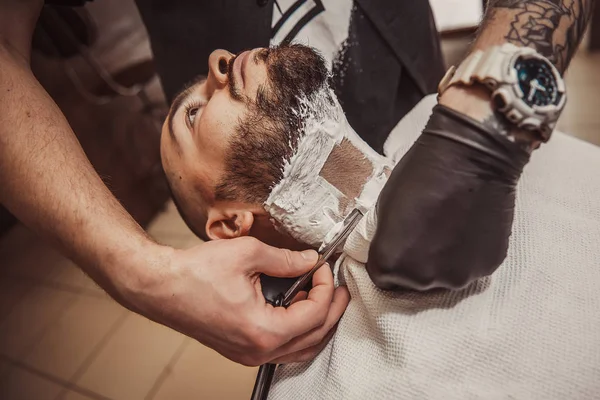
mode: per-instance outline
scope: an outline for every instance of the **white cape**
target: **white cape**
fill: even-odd
[[[273,400],[320,399],[545,399],[590,399],[600,397],[600,149],[556,131],[550,142],[535,152],[523,175],[518,188],[515,219],[508,257],[496,273],[459,292],[440,291],[432,293],[386,293],[378,290],[370,280],[364,267],[370,238],[376,225],[373,215],[367,215],[345,248],[346,256],[338,265],[338,279],[348,285],[352,299],[333,339],[318,357],[310,363],[279,366],[269,398]],[[425,124],[436,101],[433,95],[424,100],[396,126],[385,146],[386,155],[397,161],[417,138]]]

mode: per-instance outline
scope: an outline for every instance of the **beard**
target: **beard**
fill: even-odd
[[[304,96],[308,97],[326,84],[329,77],[329,72],[322,56],[315,49],[298,44],[279,46],[268,50],[265,59],[267,66],[271,92],[276,103],[283,104],[288,106],[297,107],[297,99]]]
[[[268,78],[268,90],[270,105],[276,107],[286,105],[292,105],[293,101],[299,97],[308,96],[324,85],[329,77],[329,72],[322,57],[318,51],[310,47],[299,44],[283,44],[278,46],[263,49],[258,51],[255,57],[266,65]],[[240,52],[227,64],[227,74],[230,82],[234,81],[233,70],[233,65]]]
[[[324,59],[315,49],[299,44],[287,44],[261,50],[256,56],[267,65],[267,83],[259,89],[256,98],[246,103],[249,109],[247,115],[237,128],[237,133],[230,143],[230,152],[225,168],[225,173],[219,184],[215,188],[215,200],[240,201],[248,203],[264,203],[274,185],[282,179],[285,161],[290,159],[297,145],[303,122],[299,109],[302,99],[309,98],[328,84],[330,76]],[[233,58],[228,67],[228,73],[232,73]]]

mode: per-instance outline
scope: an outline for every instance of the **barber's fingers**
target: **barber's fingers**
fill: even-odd
[[[262,273],[274,277],[297,277],[311,270],[318,261],[318,255],[316,251],[312,250],[306,250],[301,252],[297,252],[286,249],[282,249],[270,246],[256,239],[249,237],[237,239],[244,239],[243,248],[243,255],[246,260],[245,267],[248,273]]]
[[[329,266],[325,264],[317,270],[313,276],[313,288],[309,291],[307,299],[290,305],[287,309],[282,307],[270,308],[267,317],[271,326],[273,326],[281,344],[287,343],[291,340],[323,325],[327,319],[332,303],[334,291],[334,286],[333,275]]]
[[[307,300],[308,294],[306,291],[300,291],[292,300],[289,304],[293,304],[299,301]]]
[[[270,363],[277,364],[282,364],[304,362],[309,361],[315,358],[327,345],[334,335],[337,329],[337,323],[327,334],[322,340],[321,342],[313,346],[296,352],[276,359]]]
[[[327,317],[324,323],[320,326],[306,333],[295,338],[274,352],[275,357],[279,358],[288,354],[293,354],[319,345],[332,329],[336,326],[350,301],[350,296],[348,290],[345,286],[340,286],[335,291]]]

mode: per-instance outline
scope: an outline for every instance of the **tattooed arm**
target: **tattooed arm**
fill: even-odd
[[[581,40],[592,12],[593,0],[490,0],[486,14],[473,47],[474,50],[483,49],[508,42],[518,46],[531,47],[549,59],[562,74],[566,70]],[[440,103],[472,117],[508,136],[512,140],[529,144],[531,140],[528,133],[514,129],[501,116],[494,113],[490,105],[489,93],[481,88],[475,86],[471,87],[452,87],[441,97]],[[539,143],[533,143],[532,148],[538,147]]]
[[[446,90],[435,108],[422,134],[394,169],[378,200],[378,224],[370,249],[366,268],[373,282],[381,289],[390,290],[446,288],[455,289],[464,287],[474,280],[491,274],[500,266],[507,254],[514,215],[516,187],[522,171],[529,160],[529,152],[538,145],[530,133],[516,129],[492,110],[489,91],[474,84],[468,87],[453,86]],[[488,10],[473,47],[476,51],[506,43],[533,48],[553,62],[561,73],[565,71],[581,39],[590,15],[593,0],[490,0]],[[496,133],[502,133],[509,140],[501,140]]]

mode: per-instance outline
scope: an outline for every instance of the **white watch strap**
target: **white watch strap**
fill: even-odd
[[[438,89],[440,95],[450,87],[457,84],[470,85],[477,83],[482,83],[493,89],[506,78],[507,74],[503,73],[506,56],[518,51],[520,48],[514,45],[508,43],[501,46],[497,46],[487,49],[486,51],[478,50],[472,53],[460,64],[458,68],[451,68],[441,82]]]

